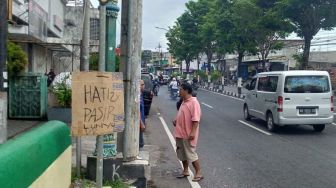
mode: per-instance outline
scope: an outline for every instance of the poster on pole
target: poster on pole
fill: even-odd
[[[72,122],[71,131],[73,136],[89,136],[110,134],[114,132],[121,132],[124,128],[124,90],[122,73],[116,72],[74,72],[72,78]]]

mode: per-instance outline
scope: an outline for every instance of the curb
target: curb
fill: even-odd
[[[243,94],[239,95],[239,94],[234,92],[222,90],[211,87],[202,86],[201,88],[205,90],[211,91],[222,94],[230,96],[241,99],[245,99],[245,94]]]

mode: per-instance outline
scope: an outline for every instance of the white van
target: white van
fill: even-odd
[[[279,72],[269,72],[259,73],[245,88],[249,90],[246,95],[244,106],[244,118],[249,121],[252,116],[266,121],[268,130],[275,131],[278,126],[289,125],[296,125],[301,124],[308,125],[312,125],[315,131],[320,132],[324,130],[325,124],[329,124],[333,122],[333,110],[334,112],[332,89],[329,74],[325,71],[283,71]]]

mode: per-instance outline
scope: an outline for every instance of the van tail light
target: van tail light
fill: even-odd
[[[283,97],[282,96],[278,96],[278,98],[277,102],[278,106],[277,111],[279,112],[283,112]]]
[[[331,104],[330,103],[331,106],[331,110],[333,113],[334,109],[334,98],[335,97],[331,96],[331,102],[330,100]]]

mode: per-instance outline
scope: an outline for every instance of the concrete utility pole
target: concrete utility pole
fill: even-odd
[[[139,152],[139,116],[140,100],[139,96],[140,92],[140,73],[141,51],[141,46],[142,42],[141,38],[142,26],[142,0],[122,0],[122,12],[121,35],[121,63],[124,67],[125,93],[125,125],[123,145],[123,161],[130,161],[135,160]]]
[[[83,5],[83,13],[84,18],[83,23],[83,31],[81,44],[81,48],[80,67],[80,71],[89,71],[89,51],[90,31],[90,0],[85,0],[85,1]],[[79,135],[76,140],[76,172],[78,177],[80,177],[81,161],[81,139]]]
[[[83,71],[88,71],[89,69],[89,50],[90,32],[90,0],[85,0],[83,10],[84,8],[84,17],[83,28],[82,41],[81,45],[82,49],[81,48],[82,53],[80,65],[80,70]]]
[[[106,58],[105,54],[106,38],[106,7],[104,4],[100,4],[99,9],[99,18],[100,22],[99,29],[100,30],[99,37],[99,71],[105,71],[105,62]]]
[[[105,70],[105,54],[106,34],[106,8],[105,3],[101,2],[99,8],[100,29],[99,48],[99,66],[98,70],[102,72],[106,71]],[[103,179],[103,145],[104,135],[99,135],[101,136],[97,136],[96,143],[97,150],[96,171],[96,186],[97,188],[101,188],[102,187]]]
[[[7,139],[7,93],[4,88],[4,80],[3,73],[5,69],[6,62],[7,56],[7,34],[8,30],[7,21],[7,0],[0,0],[0,111],[0,144],[5,142]]]

